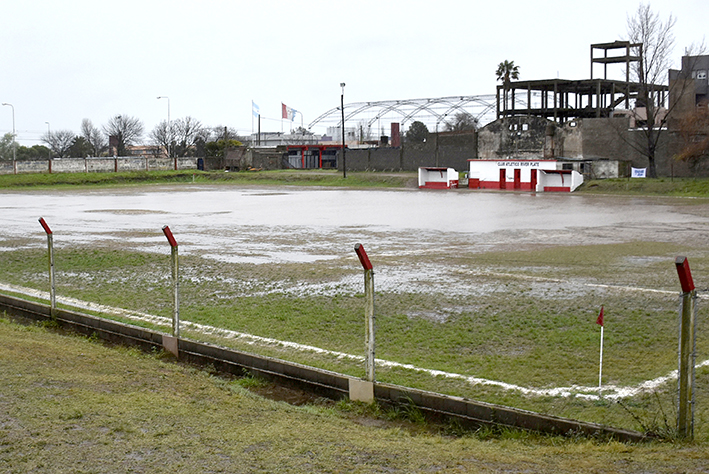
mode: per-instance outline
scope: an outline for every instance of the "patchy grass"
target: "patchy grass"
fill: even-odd
[[[417,187],[417,172],[361,172],[349,171],[346,179],[336,170],[280,170],[232,172],[214,171],[180,170],[178,171],[143,171],[108,173],[77,173],[0,175],[0,188],[76,186],[118,186],[152,184],[201,183],[316,186],[331,186],[364,188],[373,187]],[[709,197],[709,178],[676,178],[636,179],[618,178],[586,181],[576,192],[583,194],[609,194],[658,196]]]
[[[12,324],[0,316],[0,470],[10,473],[141,472],[354,472],[498,472],[511,471],[556,472],[702,472],[708,452],[701,444],[648,443],[637,445],[543,436],[511,430],[482,429],[475,433],[464,432],[452,426],[437,430],[423,425],[414,407],[390,410],[348,402],[294,406],[253,395],[249,388],[264,389],[261,383],[218,378],[199,370],[174,364],[165,354],[146,354],[130,349],[104,346],[85,338],[67,337],[43,329]]]
[[[640,179],[619,178],[615,179],[591,180],[585,182],[576,192],[587,194],[593,193],[599,194],[645,195],[699,197],[709,197],[709,179],[703,178],[672,178]]]
[[[677,296],[670,294],[646,292],[642,288],[678,291],[666,282],[675,282],[673,259],[678,252],[691,255],[697,286],[703,287],[709,268],[707,257],[692,247],[668,243],[638,242],[627,244],[576,246],[475,254],[457,258],[456,283],[472,289],[464,299],[443,292],[377,291],[377,358],[404,364],[534,388],[597,386],[599,333],[595,320],[602,303],[606,308],[604,383],[628,386],[664,375],[676,369]],[[365,355],[361,272],[329,262],[309,264],[309,272],[303,272],[302,264],[231,264],[188,255],[181,257],[181,319],[240,332],[361,356]],[[172,310],[169,257],[93,246],[89,249],[73,248],[55,252],[58,294],[107,305],[169,317]],[[397,367],[378,367],[377,379],[392,383],[626,428],[659,430],[659,420],[674,419],[674,382],[659,386],[654,393],[639,395],[620,403],[601,404],[575,397],[531,396],[490,385],[471,384],[462,378],[447,378]],[[362,362],[281,346],[213,336],[185,329],[184,336],[357,376],[365,376]],[[46,290],[46,250],[26,248],[0,254],[0,281]],[[698,389],[697,417],[702,420],[709,417],[709,399]],[[698,342],[699,354],[709,352],[706,328],[700,321]],[[324,280],[338,283],[333,288],[304,290],[300,284]],[[709,439],[709,425],[697,423],[698,439]],[[422,256],[420,263],[434,262],[439,256]],[[386,267],[378,269],[378,275],[386,275]],[[701,384],[708,373],[700,372]]]
[[[155,184],[196,183],[253,184],[265,185],[330,186],[353,187],[417,187],[417,173],[405,172],[396,173],[348,172],[347,179],[335,170],[284,170],[235,172],[213,171],[181,170],[179,171],[143,171],[108,173],[72,173],[0,175],[0,188],[76,186],[117,186]]]

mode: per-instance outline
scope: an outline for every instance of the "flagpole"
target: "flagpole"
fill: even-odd
[[[602,376],[603,358],[603,354],[604,332],[604,326],[601,326],[600,348],[600,352],[599,375],[599,383],[598,387],[599,393],[599,399],[602,399]]]

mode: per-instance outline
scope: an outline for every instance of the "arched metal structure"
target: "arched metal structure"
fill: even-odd
[[[413,121],[422,121],[431,131],[438,130],[439,126],[450,118],[456,113],[463,112],[471,114],[478,122],[482,126],[494,120],[496,112],[496,95],[479,95],[477,96],[456,96],[437,98],[413,99],[350,103],[344,105],[345,119],[346,124],[355,124],[371,129],[372,125],[385,119],[391,122],[399,122],[402,130]],[[324,112],[307,126],[311,131],[315,126],[325,127],[342,127],[342,122],[340,106]]]

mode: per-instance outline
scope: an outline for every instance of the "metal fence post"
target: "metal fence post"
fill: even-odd
[[[179,310],[179,278],[178,245],[169,227],[166,224],[162,229],[171,247],[172,268],[173,290],[173,301],[174,305],[172,327],[174,337],[179,337],[180,333]]]
[[[675,262],[682,289],[680,297],[678,366],[678,417],[677,424],[678,436],[685,438],[693,438],[695,362],[696,328],[696,313],[695,308],[696,292],[688,262],[686,257],[677,256]]]
[[[364,269],[365,301],[365,307],[366,329],[365,333],[366,355],[366,376],[368,381],[375,382],[375,316],[374,293],[374,276],[373,267],[362,245],[358,243],[355,246],[355,250]]]
[[[39,221],[47,235],[48,243],[48,260],[50,288],[50,314],[53,319],[56,317],[56,299],[54,267],[53,248],[53,234],[50,228],[44,219],[40,216]]]

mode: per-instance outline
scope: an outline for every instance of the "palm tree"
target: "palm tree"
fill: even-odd
[[[499,64],[496,72],[497,80],[503,82],[503,97],[505,109],[507,105],[507,98],[510,81],[519,79],[519,66],[515,66],[514,61],[509,61],[505,60]]]

